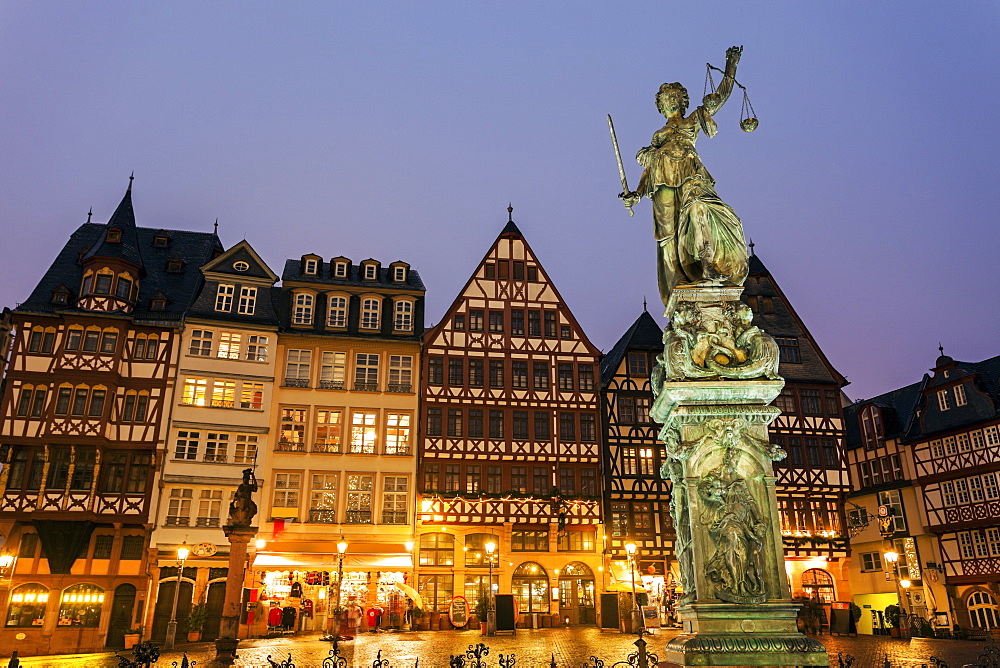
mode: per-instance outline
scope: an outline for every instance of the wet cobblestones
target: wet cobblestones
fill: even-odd
[[[412,668],[419,656],[419,668],[447,668],[449,656],[465,652],[469,645],[487,641],[490,651],[488,665],[495,668],[500,654],[516,654],[516,668],[548,668],[551,656],[561,668],[580,668],[594,655],[604,660],[608,666],[635,651],[634,636],[602,632],[592,628],[521,630],[516,634],[484,638],[477,631],[452,631],[363,634],[353,641],[341,643],[341,653],[352,668],[371,668],[379,650],[392,668]],[[855,656],[854,668],[883,668],[885,658],[893,668],[917,668],[930,662],[932,656],[947,662],[949,668],[959,668],[973,664],[986,647],[985,642],[923,639],[902,640],[869,636],[850,637],[824,635],[819,638],[828,648],[834,668],[838,652]],[[290,657],[297,668],[320,668],[331,647],[315,635],[242,641],[236,665],[247,668],[269,668],[267,656],[280,663]],[[22,657],[21,668],[118,668],[118,662],[112,653],[83,655],[36,657]],[[213,643],[199,643],[182,647],[197,664],[196,668],[215,668]],[[648,650],[662,657],[665,644],[676,632],[666,631],[648,638]],[[173,662],[181,663],[181,650],[163,653],[156,668],[169,668]],[[0,650],[1,667],[8,654]]]

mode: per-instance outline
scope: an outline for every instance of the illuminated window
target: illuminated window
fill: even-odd
[[[355,474],[347,476],[346,495],[346,502],[347,506],[345,523],[369,524],[373,522],[372,513],[373,481],[374,475]]]
[[[105,595],[103,589],[91,584],[79,584],[68,587],[63,590],[61,599],[57,626],[86,627],[98,627],[100,619]]]
[[[207,401],[208,379],[204,378],[186,378],[184,384],[182,399],[182,403],[190,405],[205,406]]]
[[[242,336],[238,333],[226,332],[221,332],[219,339],[219,346],[216,355],[220,358],[238,360],[240,357],[240,349]]]
[[[245,354],[246,361],[266,362],[268,355],[268,337],[260,335],[249,335],[247,339],[247,344]]]
[[[352,414],[351,437],[348,451],[353,454],[375,454],[377,439],[377,412],[356,412]]]
[[[392,454],[403,455],[410,454],[410,440],[411,418],[410,414],[404,413],[388,413],[386,419],[386,437],[385,454]]]
[[[19,586],[12,590],[6,623],[6,627],[26,628],[42,626],[49,597],[49,589],[43,585],[31,583]]]

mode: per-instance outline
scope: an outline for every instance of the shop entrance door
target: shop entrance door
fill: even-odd
[[[110,648],[125,648],[124,635],[132,626],[132,620],[136,595],[136,587],[131,584],[121,584],[115,590],[111,610],[106,646]]]
[[[154,613],[152,633],[150,639],[155,642],[164,642],[166,634],[166,628],[171,616],[175,587],[177,582],[175,577],[171,579],[160,583]],[[192,606],[193,583],[181,580],[176,617],[178,623],[177,640],[182,642],[186,636],[186,622]]]
[[[560,617],[563,622],[568,618],[570,625],[583,624],[594,624],[596,620],[594,585],[593,573],[584,563],[574,562],[565,567],[560,574],[559,587]]]
[[[218,638],[222,615],[225,597],[226,583],[220,581],[211,583],[208,588],[206,604],[206,619],[203,636],[203,640],[213,640]]]

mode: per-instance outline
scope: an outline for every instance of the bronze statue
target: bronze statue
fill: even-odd
[[[630,210],[644,196],[652,201],[655,237],[658,244],[658,283],[662,301],[666,305],[672,290],[682,284],[742,285],[748,272],[748,256],[741,222],[733,210],[715,192],[715,181],[700,160],[695,145],[700,130],[713,137],[718,129],[713,117],[731,95],[742,47],[728,48],[725,71],[718,89],[703,98],[702,104],[686,117],[689,100],[687,90],[679,83],[664,83],[655,96],[657,108],[666,118],[666,124],[653,135],[651,144],[639,150],[636,159],[645,168],[637,190],[622,193],[623,202]]]
[[[252,493],[258,492],[258,482],[251,467],[243,470],[243,479],[234,495],[229,507],[229,516],[227,524],[231,526],[251,526],[253,519],[257,513],[258,507],[252,499]]]

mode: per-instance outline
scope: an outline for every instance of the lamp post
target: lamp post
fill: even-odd
[[[174,648],[177,628],[177,619],[176,619],[181,581],[185,562],[189,555],[190,551],[185,542],[178,548],[177,553],[179,563],[170,619],[167,624],[164,648],[170,650]]]
[[[908,614],[908,608],[902,589],[907,589],[911,584],[909,580],[901,580],[900,576],[898,563],[899,559],[899,554],[893,551],[888,551],[883,555],[886,562],[892,565],[893,571],[893,577],[898,600],[903,614]]]
[[[344,556],[348,547],[348,544],[342,535],[341,540],[337,543],[338,559],[338,574],[337,587],[336,608],[339,609],[341,605],[342,579],[343,573],[343,564]]]
[[[493,567],[494,555],[497,545],[494,541],[489,541],[484,545],[487,555],[489,570],[489,580],[488,584],[489,592],[489,599],[487,615],[487,636],[494,636],[496,632],[496,623],[495,594],[493,584]]]
[[[641,639],[643,632],[643,627],[641,613],[638,602],[635,585],[635,560],[637,548],[634,542],[628,542],[625,546],[629,561],[632,585],[633,601],[633,623],[636,627],[637,633]]]

